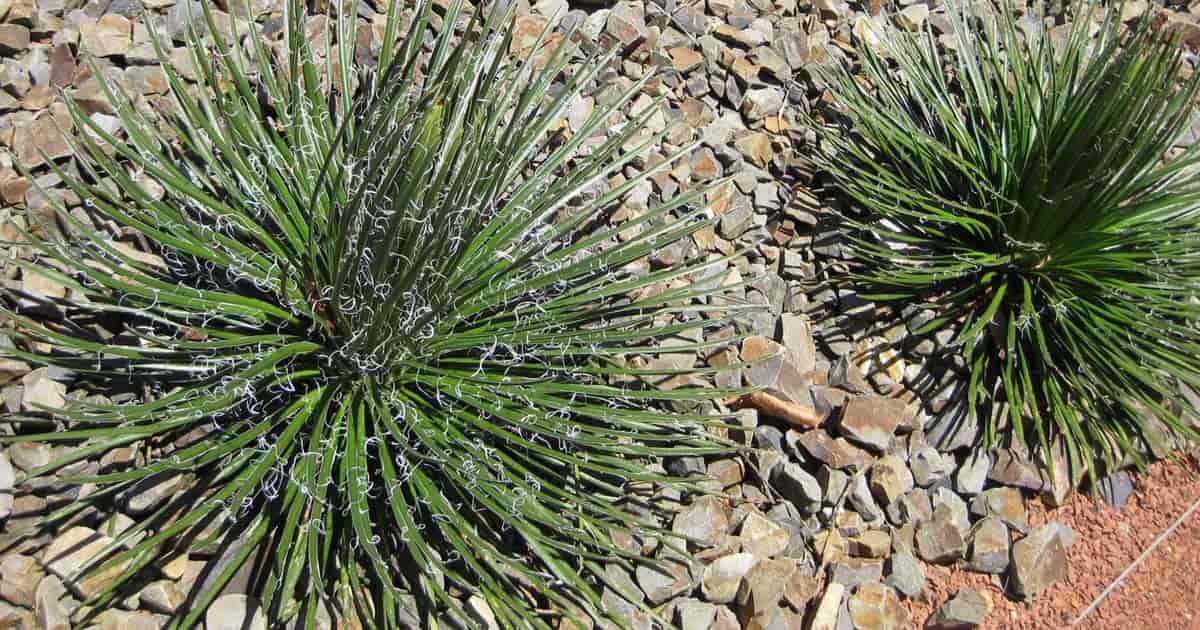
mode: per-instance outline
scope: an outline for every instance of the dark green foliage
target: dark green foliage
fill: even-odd
[[[133,392],[133,403],[97,404],[76,400],[51,416],[64,430],[47,427],[44,415],[16,417],[29,439],[78,445],[70,454],[28,475],[32,479],[128,445],[152,454],[146,465],[69,479],[96,485],[87,498],[52,513],[42,525],[62,523],[91,505],[107,506],[152,481],[187,473],[190,489],[143,516],[101,555],[102,566],[126,569],[89,602],[99,611],[124,595],[144,568],[207,544],[221,558],[173,624],[193,626],[225,583],[246,562],[257,563],[252,586],[271,622],[311,626],[322,608],[373,627],[396,628],[410,611],[468,619],[458,602],[471,594],[482,597],[505,627],[549,627],[543,607],[599,615],[604,562],[631,566],[647,560],[612,543],[617,531],[683,545],[649,521],[646,490],[656,484],[685,485],[646,468],[651,458],[721,451],[705,429],[715,420],[699,403],[729,393],[695,386],[664,390],[639,384],[693,370],[636,370],[622,356],[656,353],[658,340],[722,321],[706,298],[726,259],[646,271],[628,265],[710,223],[697,190],[616,227],[597,220],[629,189],[672,162],[653,167],[609,193],[594,190],[661,139],[641,130],[650,110],[615,128],[612,119],[643,87],[635,84],[615,105],[598,107],[576,135],[553,134],[565,108],[610,59],[565,72],[573,46],[560,45],[543,66],[509,60],[510,20],[503,12],[467,15],[459,3],[439,12],[441,27],[425,53],[433,3],[420,3],[406,33],[394,2],[377,71],[355,62],[353,18],[331,19],[325,51],[312,50],[298,1],[287,7],[279,56],[255,36],[247,49],[215,36],[218,54],[208,54],[193,33],[191,50],[202,81],[194,90],[167,68],[179,116],[150,121],[115,90],[109,94],[129,141],[112,137],[74,106],[83,179],[62,174],[93,215],[146,236],[154,251],[141,253],[57,207],[60,226],[35,225],[26,236],[37,255],[23,273],[45,275],[70,288],[56,319],[9,310],[18,330],[16,357],[69,370],[76,386],[103,394]],[[164,189],[158,199],[130,175],[131,167]],[[608,136],[580,151],[599,130]]]
[[[1144,21],[1126,30],[1115,13],[1084,3],[1064,39],[1057,41],[1032,16],[1020,24],[1008,5],[981,19],[955,3],[948,3],[954,51],[943,50],[930,32],[911,34],[892,29],[880,34],[880,50],[864,49],[858,78],[845,67],[828,72],[848,128],[823,128],[824,164],[838,189],[853,202],[851,257],[862,265],[856,279],[869,298],[932,311],[933,318],[915,332],[925,335],[949,328],[954,331],[953,348],[965,369],[959,395],[940,420],[981,422],[985,446],[1005,436],[1044,447],[1062,443],[1076,469],[1118,460],[1144,450],[1149,424],[1188,432],[1177,394],[1178,383],[1196,387],[1200,370],[1197,288],[1200,275],[1198,148],[1175,148],[1191,121],[1198,80],[1184,78],[1181,48]]]

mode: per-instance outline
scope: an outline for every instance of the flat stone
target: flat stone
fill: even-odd
[[[27,374],[22,378],[23,390],[21,405],[23,410],[32,412],[61,409],[66,406],[66,386],[51,378],[48,368],[40,368]],[[13,463],[18,463],[15,457]]]
[[[70,610],[66,604],[67,596],[67,591],[61,580],[56,575],[46,575],[40,580],[35,592],[34,614],[38,622],[38,627],[42,630],[70,630],[71,626],[70,617]]]
[[[95,570],[101,563],[83,576],[76,575],[84,565],[96,557],[111,543],[112,539],[84,526],[75,526],[58,534],[43,551],[42,564],[51,573],[59,577],[76,594],[84,598],[88,598],[104,589],[126,569],[126,562],[118,563],[102,570]]]
[[[693,584],[687,560],[669,556],[662,557],[658,560],[666,565],[662,569],[645,565],[639,565],[634,572],[638,583],[650,603],[656,606],[691,590]]]
[[[1102,499],[1111,506],[1122,509],[1135,488],[1132,476],[1128,472],[1120,471],[1102,478],[1097,484],[1099,493]],[[0,478],[2,478],[2,472],[0,472]],[[0,485],[0,491],[2,491],[2,485]]]
[[[884,583],[892,587],[909,599],[917,598],[923,591],[926,579],[919,563],[914,556],[906,552],[899,552],[893,554],[888,560],[885,575]]]
[[[733,602],[736,597],[743,577],[757,564],[758,560],[751,553],[735,553],[718,558],[706,567],[701,580],[702,593],[707,601],[718,604],[725,604]]]
[[[850,615],[856,630],[898,630],[908,627],[909,616],[907,610],[901,604],[896,592],[891,587],[881,584],[863,584],[851,595],[848,601]]]
[[[905,413],[906,405],[902,400],[872,395],[851,397],[847,402],[841,418],[837,425],[840,432],[851,441],[877,452],[882,452],[887,448],[897,428]]]
[[[871,521],[882,519],[884,514],[876,502],[864,475],[855,475],[850,482],[850,493],[847,500],[856,512],[866,520]]]
[[[684,73],[688,73],[701,67],[704,63],[704,57],[693,49],[685,46],[678,46],[668,50],[668,53],[671,58],[673,67],[677,72]]]
[[[1010,570],[1014,592],[1019,596],[1026,599],[1033,598],[1067,576],[1068,561],[1065,546],[1056,523],[1051,523],[1034,528],[1028,535],[1015,543],[1012,547],[1012,563]]]
[[[892,541],[891,535],[884,531],[878,530],[871,530],[849,540],[849,550],[852,555],[860,557],[881,559],[887,557],[891,551]]]
[[[985,593],[972,588],[965,588],[958,591],[953,598],[942,604],[929,619],[925,626],[926,630],[968,630],[982,625],[992,610],[993,605],[989,596]]]
[[[125,510],[134,516],[145,514],[159,507],[176,493],[182,485],[183,477],[179,472],[169,471],[148,477],[138,482],[125,497]]]
[[[86,23],[80,26],[81,45],[92,54],[98,57],[112,57],[125,55],[132,48],[131,25],[130,20],[123,16],[112,13],[104,14],[96,23]]]
[[[932,446],[924,446],[917,449],[909,456],[909,467],[913,474],[914,480],[917,485],[923,487],[929,487],[945,478],[955,470],[955,463],[952,457],[943,454]]]
[[[741,110],[748,121],[753,122],[778,114],[782,108],[785,100],[785,93],[781,89],[771,86],[758,88],[748,90],[742,103]]]
[[[735,148],[746,160],[763,169],[768,166],[773,155],[770,138],[766,133],[756,132],[738,138],[734,143]]]
[[[797,567],[795,559],[789,558],[781,558],[758,562],[745,574],[737,593],[737,603],[746,616],[756,616],[768,611],[773,607],[777,607]]]
[[[211,604],[205,615],[205,630],[267,630],[267,624],[261,607],[257,600],[247,595],[241,594],[229,594],[218,598]]]
[[[990,488],[973,499],[970,508],[971,513],[980,516],[996,516],[1007,526],[1019,532],[1024,533],[1028,531],[1028,518],[1024,498],[1019,490],[1010,487]]]
[[[809,630],[839,630],[838,621],[839,615],[846,590],[845,586],[834,582],[827,585],[825,592],[822,597],[812,618]]]
[[[823,495],[820,485],[814,477],[798,464],[789,462],[777,467],[771,477],[772,484],[784,498],[790,501],[803,511],[812,512],[820,505]]]
[[[1040,471],[1035,463],[1007,449],[1001,449],[996,451],[994,460],[988,474],[988,479],[996,483],[1017,488],[1022,488],[1037,491],[1042,489],[1044,484]]]
[[[915,3],[901,9],[896,15],[896,23],[904,29],[911,32],[915,32],[922,29],[930,13],[928,6],[922,3]]]
[[[45,575],[39,564],[32,557],[13,553],[0,558],[0,598],[16,605],[32,609],[35,605],[35,597],[37,586]]]
[[[991,466],[990,457],[985,453],[977,451],[963,460],[955,474],[955,489],[959,494],[973,496],[982,492],[987,479],[987,475]]]
[[[27,27],[16,24],[6,23],[8,24],[0,24],[0,55],[10,56],[14,56],[24,51],[29,48],[31,42],[30,31]]]
[[[714,496],[706,495],[697,498],[688,506],[676,514],[673,522],[672,531],[703,546],[717,546],[726,538],[729,527],[730,512],[728,504],[722,499]]]
[[[962,558],[965,551],[965,543],[962,532],[945,511],[940,513],[936,513],[934,518],[919,525],[916,530],[915,543],[918,554],[925,561],[936,564],[947,564],[952,563]]]
[[[990,516],[982,519],[975,524],[970,546],[970,551],[967,565],[971,570],[983,573],[996,574],[1001,574],[1008,568],[1010,555],[1010,537],[1008,529],[1000,519]]]
[[[870,472],[870,487],[876,498],[886,505],[892,503],[905,493],[914,488],[914,481],[912,475],[904,461],[895,455],[887,455],[880,458],[873,463]]]
[[[709,630],[716,620],[717,607],[713,604],[692,599],[685,599],[676,603],[675,607],[679,625],[681,630]]]
[[[760,560],[776,556],[785,552],[789,546],[791,535],[788,530],[759,513],[753,512],[746,516],[742,523],[739,533],[743,550],[753,555]]]
[[[945,510],[950,521],[962,532],[966,532],[970,527],[970,522],[968,506],[957,494],[945,487],[939,487],[930,493],[932,514],[936,519],[939,509]]]
[[[15,471],[6,453],[0,449],[0,522],[7,518],[12,511],[14,500]]]
[[[97,616],[98,630],[160,630],[166,626],[168,617],[154,614],[144,611],[127,611],[116,609],[109,609]]]
[[[822,429],[805,431],[800,437],[797,442],[810,456],[834,469],[855,472],[866,466],[871,459],[870,455],[862,449],[855,446],[842,437],[834,438]]]
[[[139,601],[143,607],[155,612],[165,614],[173,614],[186,599],[186,595],[181,591],[172,580],[157,580],[146,585],[139,592]]]
[[[833,582],[839,583],[851,588],[861,585],[879,582],[882,577],[883,563],[879,560],[852,558],[847,558],[840,561],[834,562],[829,565],[829,579]]]
[[[48,115],[44,112],[28,124],[17,126],[14,130],[13,149],[22,165],[31,168],[43,163],[42,153],[53,162],[71,156],[71,150],[62,133],[56,125],[54,116]],[[70,126],[67,122],[66,130],[70,131]]]
[[[626,2],[622,1],[614,5],[608,16],[605,26],[605,32],[613,37],[623,46],[627,48],[633,47],[646,38],[647,30],[644,12],[640,3]]]

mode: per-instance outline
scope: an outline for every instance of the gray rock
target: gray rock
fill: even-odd
[[[803,511],[814,512],[822,500],[823,494],[820,485],[816,479],[798,464],[789,462],[776,468],[772,476],[772,484],[784,498],[790,501]]]
[[[976,523],[971,541],[967,567],[974,571],[992,574],[1001,574],[1008,568],[1010,555],[1010,539],[1008,528],[996,517],[985,517]]]
[[[972,588],[964,588],[956,593],[954,597],[943,604],[938,609],[926,622],[925,630],[969,630],[982,625],[992,610],[992,603],[987,594]]]
[[[131,515],[139,515],[147,513],[162,505],[166,501],[175,495],[182,485],[183,476],[176,472],[164,472],[144,479],[138,482],[125,497],[125,508]]]
[[[1003,485],[1037,491],[1042,489],[1044,484],[1042,476],[1038,467],[1033,461],[1023,457],[1008,448],[996,451],[994,460],[988,474],[988,479]]]
[[[51,462],[51,449],[48,444],[37,442],[15,442],[9,446],[8,454],[16,468],[28,472]]]
[[[994,515],[1009,527],[1019,532],[1024,533],[1028,531],[1028,519],[1023,496],[1019,490],[1010,487],[990,488],[973,499],[970,508],[971,513],[980,516]]]
[[[175,42],[184,42],[188,37],[189,29],[193,27],[202,35],[207,31],[202,5],[199,0],[178,0],[167,13],[165,33]]]
[[[6,453],[0,449],[0,523],[12,513],[14,498],[15,472]]]
[[[864,475],[857,475],[851,479],[850,494],[847,500],[856,512],[868,521],[874,521],[883,518],[884,514],[877,504],[874,498]]]
[[[748,121],[754,122],[779,113],[783,106],[785,94],[781,89],[769,86],[767,87],[748,90],[742,103],[741,110],[746,117]]]
[[[707,495],[697,498],[688,506],[676,514],[673,522],[672,531],[703,546],[718,546],[726,538],[729,527],[730,511],[727,503],[722,499],[715,496]]]
[[[914,540],[918,555],[927,562],[938,564],[947,564],[952,563],[962,558],[966,549],[963,533],[952,520],[948,510],[940,509],[935,512],[934,518],[917,526]]]
[[[96,557],[112,542],[111,538],[102,535],[87,527],[75,526],[59,533],[43,551],[42,564],[50,572],[62,579],[73,592],[82,597],[87,598],[104,589],[126,568],[126,563],[118,563],[104,570],[94,570],[82,577],[75,575],[83,566]]]
[[[1111,506],[1118,508],[1123,508],[1134,489],[1134,482],[1132,477],[1128,472],[1120,471],[1099,480],[1097,488],[1102,499]],[[3,489],[2,481],[3,477],[2,463],[0,463],[0,493]],[[3,499],[0,496],[0,518],[3,513],[2,503]]]
[[[709,630],[716,620],[717,612],[717,605],[693,599],[684,599],[675,604],[680,630]]]
[[[923,590],[926,579],[916,558],[907,552],[899,552],[891,555],[887,562],[884,583],[894,588],[906,597],[911,599],[919,596]]]
[[[876,452],[882,452],[887,448],[905,412],[906,404],[901,400],[871,395],[849,398],[838,425],[839,431],[850,440]]]
[[[964,416],[940,415],[933,415],[925,427],[926,437],[930,443],[946,453],[973,447],[980,441],[980,430],[979,423],[968,419]]]
[[[824,502],[828,505],[835,505],[840,499],[844,493],[848,491],[850,482],[850,476],[843,472],[832,468],[826,465],[822,465],[818,470],[817,474],[817,478],[823,490]]]
[[[261,606],[256,599],[244,594],[229,594],[218,598],[212,603],[205,615],[205,630],[267,630],[267,626]]]
[[[811,330],[811,327],[807,319],[799,315],[791,313],[782,313],[779,320],[781,331],[781,340],[790,361],[800,373],[806,373],[815,369],[817,357],[817,353]]]
[[[829,579],[833,582],[840,583],[851,589],[860,585],[879,582],[883,572],[883,561],[870,559],[849,558],[841,561],[834,562],[829,565]]]
[[[976,451],[971,455],[967,456],[960,465],[955,475],[955,489],[960,494],[972,496],[982,492],[987,479],[987,474],[991,466],[990,457],[985,452]]]
[[[946,488],[940,487],[931,493],[931,507],[935,516],[939,508],[946,509],[951,522],[962,532],[966,532],[970,527],[970,522],[968,506],[958,495]]]
[[[887,506],[914,487],[914,481],[912,475],[904,461],[895,455],[887,455],[875,461],[870,470],[870,486],[874,496]]]
[[[645,565],[640,565],[636,568],[635,573],[638,584],[652,605],[656,606],[690,591],[694,585],[692,579],[688,561],[672,552],[660,554],[659,561],[665,565],[662,569]]]
[[[918,448],[909,457],[909,467],[913,474],[914,480],[917,485],[923,487],[928,487],[940,481],[954,471],[955,465],[953,458],[943,454],[933,447],[927,445]]]
[[[717,558],[705,568],[701,581],[701,588],[705,599],[710,602],[718,604],[732,603],[736,597],[743,577],[757,564],[758,560],[751,553],[736,553]]]
[[[740,237],[751,225],[754,217],[752,208],[745,198],[735,193],[736,197],[732,207],[721,217],[717,227],[718,233],[727,240],[734,240]]]
[[[1066,548],[1058,527],[1053,523],[1036,527],[1024,538],[1016,542],[1012,547],[1012,561],[1010,572],[1014,592],[1020,597],[1027,599],[1033,598],[1066,576],[1068,563]]]
[[[796,570],[796,561],[789,557],[758,562],[745,574],[737,593],[737,602],[744,615],[749,616],[761,615],[778,605]]]
[[[608,16],[605,26],[605,33],[611,36],[625,48],[631,48],[644,40],[647,34],[647,29],[644,12],[641,3],[623,1],[614,5]]]

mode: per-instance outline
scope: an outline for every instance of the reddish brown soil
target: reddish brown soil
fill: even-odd
[[[1145,474],[1136,476],[1136,491],[1121,510],[1096,503],[1087,495],[1074,496],[1064,507],[1049,511],[1037,503],[1030,506],[1030,522],[1036,525],[1051,519],[1072,527],[1078,537],[1068,552],[1069,576],[1029,604],[1012,601],[1005,597],[1002,580],[955,568],[924,565],[928,579],[927,602],[910,602],[909,607],[915,624],[923,624],[932,611],[961,588],[970,586],[986,592],[995,606],[984,628],[994,630],[1039,630],[1065,628],[1165,530],[1200,497],[1200,467],[1194,463],[1154,463]],[[1194,513],[1151,553],[1077,628],[1093,630],[1200,630],[1200,512]]]

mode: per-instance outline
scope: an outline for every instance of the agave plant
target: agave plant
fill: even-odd
[[[16,438],[74,445],[62,457],[25,475],[24,484],[132,445],[150,458],[142,465],[67,476],[64,481],[90,485],[84,498],[44,517],[42,528],[86,519],[88,506],[110,507],[147,488],[187,478],[185,490],[148,510],[73,576],[96,611],[125,596],[139,578],[177,555],[204,549],[213,560],[172,627],[192,627],[236,573],[245,573],[271,624],[313,625],[324,614],[353,618],[370,627],[400,627],[417,606],[426,624],[441,616],[474,626],[460,602],[475,598],[505,627],[551,627],[554,613],[599,617],[605,565],[652,562],[612,542],[628,534],[685,549],[655,518],[644,487],[687,486],[647,465],[654,457],[707,454],[724,448],[707,431],[715,418],[697,403],[728,394],[711,388],[644,386],[689,370],[654,369],[660,340],[721,321],[705,299],[727,259],[647,270],[647,255],[710,223],[700,190],[681,196],[616,226],[599,219],[629,190],[671,163],[674,157],[603,193],[604,184],[662,139],[643,130],[651,108],[613,125],[643,87],[639,82],[613,104],[598,107],[573,135],[558,126],[565,109],[612,59],[605,56],[565,72],[576,51],[569,36],[522,61],[511,58],[512,16],[465,7],[424,2],[408,13],[392,2],[377,62],[356,57],[353,9],[327,20],[326,44],[312,44],[303,7],[295,0],[285,8],[281,42],[225,37],[205,4],[206,43],[195,30],[188,45],[200,85],[189,86],[165,63],[176,112],[159,119],[138,110],[114,85],[103,84],[128,140],[110,134],[73,103],[80,175],[55,167],[101,230],[59,205],[54,222],[34,222],[23,236],[36,255],[20,267],[68,288],[53,318],[20,308],[30,297],[10,293],[6,314],[15,325],[15,357],[65,370],[80,391],[107,395],[71,400],[67,407],[7,418],[24,432]],[[149,244],[141,249],[113,236],[132,234]],[[700,350],[699,344],[671,346],[672,353]]]
[[[842,125],[822,125],[822,164],[856,211],[849,214],[851,257],[859,263],[854,278],[871,298],[895,306],[894,313],[924,312],[911,327],[916,335],[953,330],[949,351],[964,378],[938,421],[980,423],[983,447],[1002,438],[1041,450],[1064,448],[1075,474],[1138,454],[1161,428],[1190,432],[1175,394],[1180,383],[1194,387],[1200,378],[1197,288],[1200,281],[1200,182],[1195,175],[1200,149],[1176,147],[1190,124],[1198,80],[1185,77],[1181,48],[1146,19],[1127,29],[1116,11],[1106,13],[1092,2],[1080,5],[1072,25],[1048,31],[1036,17],[1017,18],[1010,4],[976,6],[993,11],[969,12],[958,2],[946,3],[951,28],[945,48],[930,29],[911,34],[890,26],[877,29],[878,41],[861,49],[861,68],[835,67],[826,73],[840,105]]]

